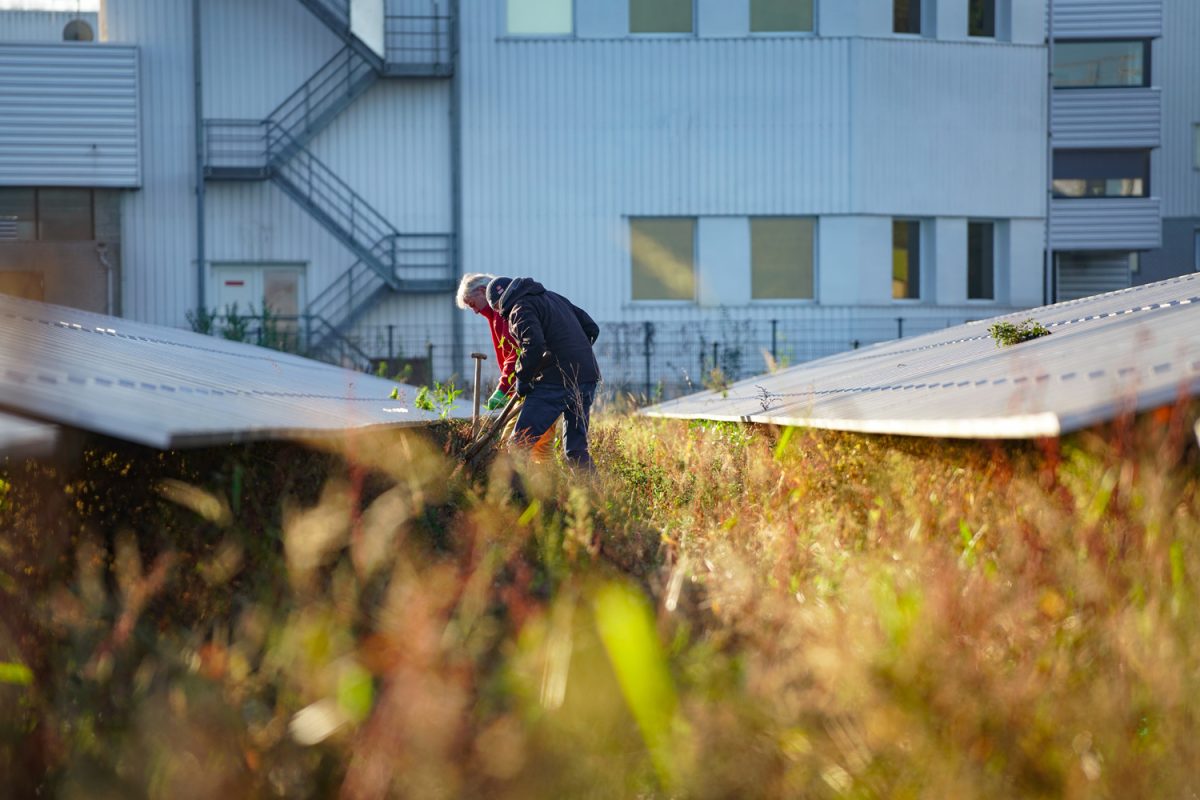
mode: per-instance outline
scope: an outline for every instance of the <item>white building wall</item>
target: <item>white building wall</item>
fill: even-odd
[[[1200,122],[1200,3],[1195,0],[1164,0],[1163,37],[1153,43],[1153,75],[1163,94],[1162,146],[1152,161],[1151,183],[1154,194],[1162,198],[1164,217],[1200,217],[1200,169],[1196,163],[1194,126]]]
[[[77,13],[68,11],[10,10],[0,12],[0,42],[62,42],[65,26],[74,19],[81,19],[90,25],[97,39],[99,38],[98,14],[94,12]]]
[[[101,40],[138,46],[141,64],[142,162],[142,189],[123,194],[121,215],[123,255],[121,296],[123,313],[130,318],[162,325],[185,326],[185,313],[197,305],[198,280],[195,259],[195,181],[191,3],[178,1],[148,3],[143,0],[105,0],[101,16]]]

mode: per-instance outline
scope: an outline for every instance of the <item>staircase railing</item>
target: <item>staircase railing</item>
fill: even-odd
[[[273,110],[266,120],[283,130],[293,141],[301,145],[306,144],[342,111],[367,90],[377,80],[378,74],[353,48],[345,46],[321,67],[301,86]],[[291,154],[282,150],[272,153],[272,159],[286,158]]]
[[[386,57],[385,72],[392,75],[405,74],[452,75],[454,63],[452,44],[453,40],[452,26],[455,22],[450,14],[386,14],[385,19],[385,47]],[[432,9],[436,12],[440,4],[434,1]]]

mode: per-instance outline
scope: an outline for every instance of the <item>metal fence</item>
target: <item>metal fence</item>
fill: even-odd
[[[794,365],[880,342],[917,335],[961,324],[975,318],[967,315],[911,316],[879,315],[847,315],[842,318],[741,320],[725,319],[688,322],[641,321],[631,322],[600,322],[601,334],[595,346],[607,393],[629,394],[641,401],[663,399],[760,374],[774,368]],[[428,358],[435,379],[444,381],[467,367],[452,363],[452,328],[450,324],[357,326],[347,337],[359,348],[376,359],[402,360]],[[465,350],[479,349],[491,355],[490,341],[483,323],[467,320]]]

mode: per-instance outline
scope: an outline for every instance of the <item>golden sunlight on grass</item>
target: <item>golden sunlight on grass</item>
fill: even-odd
[[[439,442],[409,434],[352,439],[318,450],[283,444],[166,454],[107,442],[71,465],[7,464],[0,487],[0,783],[19,796],[39,791],[66,797],[566,797],[1094,797],[1189,796],[1200,759],[1199,462],[1189,409],[1179,407],[1064,439],[1030,444],[976,444],[600,416],[592,429],[598,475],[575,479],[563,467],[498,457],[478,479],[456,478]]]

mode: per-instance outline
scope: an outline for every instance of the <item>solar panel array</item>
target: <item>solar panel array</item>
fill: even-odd
[[[438,414],[413,407],[417,388],[274,350],[191,332],[0,295],[0,409],[29,418],[62,424],[159,448],[170,448],[319,435],[374,426],[418,426],[438,421]],[[466,402],[453,405],[450,417],[470,416]]]
[[[722,391],[706,391],[644,409],[647,416],[771,423],[863,432],[975,438],[1025,438],[1056,435],[1111,419],[1124,410],[1138,411],[1171,403],[1182,394],[1200,393],[1200,275],[1192,275],[1021,312],[844,353],[733,384]],[[1021,322],[1029,317],[1045,325],[1050,335],[1000,348],[988,332],[993,322]]]

